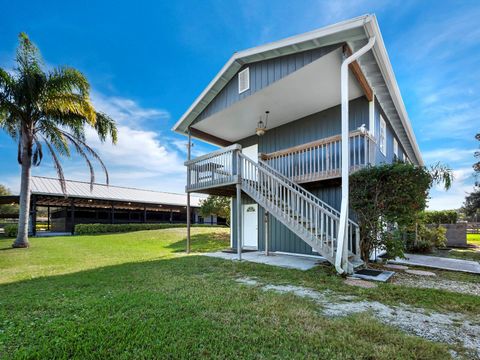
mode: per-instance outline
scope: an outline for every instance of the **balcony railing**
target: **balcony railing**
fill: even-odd
[[[267,154],[262,154],[261,159],[274,169],[298,183],[302,183],[341,177],[341,136],[337,135],[308,143]],[[349,134],[350,148],[350,172],[355,171],[369,164],[374,162],[375,150],[375,140],[369,136],[367,132],[357,130]]]
[[[236,165],[237,167],[237,152],[241,150],[241,147],[238,143],[230,146],[207,154],[185,162],[185,166],[187,167],[187,182],[186,191],[192,191],[199,190],[232,184],[236,183],[238,181]]]

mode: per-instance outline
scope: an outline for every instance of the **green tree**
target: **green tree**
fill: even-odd
[[[4,204],[0,205],[0,214],[18,214],[19,208],[18,210],[18,205],[12,204]],[[12,195],[11,191],[5,186],[1,184],[0,185],[0,196],[5,196]]]
[[[21,166],[20,204],[18,234],[12,247],[28,247],[28,225],[30,206],[30,193],[31,167],[40,165],[43,157],[44,149],[49,153],[56,169],[63,192],[66,193],[66,185],[60,160],[62,156],[71,156],[70,145],[85,160],[90,172],[91,187],[95,179],[91,159],[97,159],[105,172],[108,184],[108,174],[105,166],[96,152],[86,144],[86,129],[91,128],[96,132],[103,143],[109,136],[114,144],[118,138],[115,122],[105,114],[96,111],[90,100],[90,86],[84,75],[77,70],[69,67],[59,67],[52,70],[46,69],[38,50],[25,33],[20,33],[16,59],[16,66],[12,74],[0,67],[0,125],[18,144],[18,162]]]
[[[230,199],[227,197],[209,195],[205,200],[201,200],[200,214],[203,218],[212,215],[216,215],[220,217],[225,218],[228,224],[230,218]]]
[[[468,216],[474,216],[480,212],[480,151],[476,151],[474,156],[478,161],[473,164],[473,168],[475,172],[476,180],[475,185],[472,193],[468,194],[465,199],[462,210]],[[474,137],[480,142],[480,132]]]
[[[391,231],[394,223],[399,228],[404,230],[415,223],[421,211],[425,209],[427,202],[429,189],[435,184],[442,183],[446,189],[450,188],[453,178],[451,170],[444,166],[437,164],[430,169],[401,162],[368,167],[353,173],[350,177],[350,191],[351,207],[355,212],[360,228],[360,249],[362,259],[367,262],[372,250],[379,247],[385,247],[390,256],[403,256],[403,245],[399,238],[395,237],[398,233]]]

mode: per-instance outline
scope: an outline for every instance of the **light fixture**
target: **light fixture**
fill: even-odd
[[[267,111],[269,110],[265,111],[265,124],[262,120],[262,117],[260,117],[260,121],[257,123],[256,134],[258,136],[263,136],[265,133],[267,129],[267,127],[269,111]]]

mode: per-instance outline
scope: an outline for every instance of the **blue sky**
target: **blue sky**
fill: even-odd
[[[480,50],[480,1],[340,1],[263,1],[253,0],[231,1],[91,1],[78,2],[56,1],[23,1],[3,3],[0,18],[0,67],[12,68],[18,32],[25,30],[41,50],[47,66],[70,65],[85,73],[92,84],[92,97],[97,108],[111,115],[119,123],[120,135],[118,146],[102,145],[92,137],[92,143],[108,164],[112,184],[181,192],[184,187],[185,138],[170,132],[171,127],[229,58],[233,52],[307,31],[366,13],[376,13],[397,79],[424,158],[427,163],[442,161],[455,169],[456,182],[449,192],[433,189],[430,208],[455,208],[460,206],[466,193],[473,188],[472,164],[474,150],[478,146],[473,135],[480,130]],[[14,191],[18,189],[19,168],[16,162],[16,147],[10,138],[0,132],[0,183],[6,184]],[[88,170],[79,158],[63,160],[66,177],[88,181]],[[51,161],[47,158],[40,168],[34,168],[34,175],[56,176]],[[194,148],[197,154],[212,148],[197,141]]]

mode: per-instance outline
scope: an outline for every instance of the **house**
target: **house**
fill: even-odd
[[[55,178],[33,176],[31,180],[31,212],[30,233],[35,236],[38,208],[46,208],[46,214],[47,230],[54,232],[74,232],[75,225],[93,223],[113,224],[132,223],[185,223],[187,219],[187,196],[182,194],[162,192],[94,183],[92,189],[89,182],[66,180],[66,195],[62,192],[60,181]],[[200,216],[199,211],[201,197],[193,196],[190,205],[193,211],[190,212],[191,223],[217,224],[217,222],[225,225],[225,220],[216,216],[211,216],[205,219]],[[18,203],[19,196],[0,196],[0,203]]]
[[[397,159],[423,166],[422,158],[374,15],[365,15],[311,32],[235,53],[174,126],[173,131],[219,146],[218,150],[187,161],[187,193],[217,194],[232,197],[232,247],[237,248],[239,259],[243,248],[253,248],[261,251],[323,256],[334,265],[339,273],[350,273],[361,264],[359,257],[359,230],[353,214],[349,214],[348,191],[348,174],[370,164],[388,163]]]

